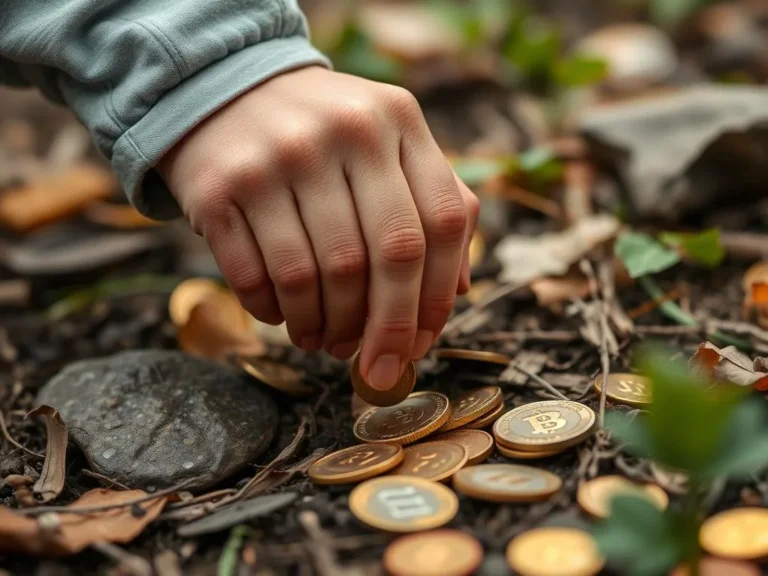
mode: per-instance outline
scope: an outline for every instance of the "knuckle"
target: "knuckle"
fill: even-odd
[[[194,228],[198,229],[204,233],[215,233],[222,230],[230,229],[236,221],[239,214],[239,210],[228,193],[221,189],[210,189],[209,191],[199,196],[198,204],[190,218],[191,223]]]
[[[443,320],[450,314],[453,309],[454,303],[454,299],[453,295],[433,295],[424,299],[421,304],[422,308],[422,314],[430,319],[438,319]]]
[[[344,280],[365,275],[368,265],[367,254],[362,243],[355,243],[338,245],[331,250],[326,260],[325,267],[325,272],[329,278],[337,280]]]
[[[395,264],[400,263],[404,264],[420,262],[424,259],[426,251],[426,242],[422,230],[417,226],[407,223],[394,221],[390,225],[385,225],[380,236],[379,247],[380,256],[384,262]]]
[[[453,240],[462,239],[468,222],[467,209],[454,190],[445,190],[434,195],[434,201],[430,211],[424,217],[425,230],[428,236],[452,241]]]
[[[378,149],[380,139],[381,125],[378,114],[374,106],[366,102],[358,100],[350,100],[339,104],[336,114],[337,129],[339,136],[352,142],[366,150],[374,150]]]
[[[416,329],[416,322],[414,318],[402,317],[392,317],[390,318],[384,318],[379,321],[376,326],[378,332],[385,336],[396,336],[409,335],[415,333]]]
[[[280,161],[285,164],[293,165],[298,163],[314,165],[319,164],[320,148],[317,135],[311,130],[304,128],[287,128],[275,144],[275,151]]]
[[[249,266],[247,267],[239,267],[237,272],[232,275],[229,279],[230,288],[237,294],[256,294],[264,292],[270,285],[270,281],[264,270],[259,267]]]
[[[286,291],[297,291],[309,289],[317,283],[318,277],[316,267],[313,261],[302,253],[295,251],[282,254],[276,254],[274,269],[271,274],[273,282],[277,288]]]
[[[412,122],[418,120],[421,115],[421,109],[417,99],[410,91],[404,88],[396,86],[386,86],[385,89],[384,99],[387,104],[389,110],[397,117],[407,122]]]

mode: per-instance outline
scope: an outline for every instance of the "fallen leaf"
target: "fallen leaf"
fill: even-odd
[[[588,279],[584,274],[577,270],[571,270],[567,275],[559,277],[547,277],[538,279],[531,282],[530,288],[536,297],[538,305],[547,307],[567,301],[573,298],[579,298],[584,299],[588,297],[590,293],[590,287]]]
[[[92,222],[106,227],[118,229],[133,229],[158,226],[160,222],[147,218],[136,210],[133,206],[125,204],[120,204],[99,200],[89,204],[83,211],[83,215],[87,219]]]
[[[44,556],[61,556],[78,553],[94,542],[128,543],[138,536],[160,513],[165,505],[167,497],[160,497],[134,506],[129,505],[90,514],[48,513],[36,518],[21,515],[5,507],[0,507],[0,551],[7,553],[21,553]],[[147,496],[146,492],[140,490],[114,491],[103,489],[95,489],[86,493],[67,507],[72,510],[95,507],[126,504]],[[141,514],[136,514],[136,508],[140,508]]]
[[[679,250],[687,260],[712,268],[718,266],[725,257],[725,252],[720,240],[720,231],[716,228],[697,233],[686,233],[664,232],[659,235],[659,240],[669,246]]]
[[[27,417],[41,417],[45,419],[47,432],[47,444],[43,469],[40,477],[33,487],[34,494],[44,503],[56,499],[63,489],[66,477],[66,455],[68,439],[68,430],[57,410],[47,405],[42,405],[27,414]]]
[[[201,519],[181,526],[176,532],[183,537],[193,537],[218,532],[258,517],[268,515],[281,508],[290,504],[297,498],[298,494],[294,492],[287,492],[257,497],[253,499],[228,505]]]
[[[721,349],[709,342],[703,342],[690,360],[692,368],[704,370],[710,376],[722,381],[729,382],[742,386],[751,386],[761,391],[768,390],[768,359],[759,357],[753,360],[733,346]]]
[[[621,260],[632,279],[660,272],[674,266],[681,260],[678,253],[667,248],[650,236],[641,233],[625,232],[618,239],[615,245],[615,253]]]
[[[169,316],[174,325],[178,327],[182,326],[188,322],[192,309],[205,299],[209,295],[225,289],[217,282],[208,278],[191,278],[182,282],[175,288],[170,297],[169,302]]]

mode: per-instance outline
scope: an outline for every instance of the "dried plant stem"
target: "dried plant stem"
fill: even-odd
[[[519,372],[534,380],[547,390],[550,393],[563,400],[569,400],[569,398],[540,376],[523,368],[514,362],[510,366]]]
[[[3,436],[10,444],[32,456],[42,459],[45,459],[44,455],[35,452],[28,449],[16,441],[10,434],[7,427],[4,414],[0,410],[0,429],[2,429]]]

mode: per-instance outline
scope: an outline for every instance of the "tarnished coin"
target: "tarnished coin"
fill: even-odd
[[[435,440],[452,442],[459,444],[464,447],[467,452],[468,459],[465,465],[469,466],[481,463],[487,459],[493,452],[495,443],[492,436],[485,431],[479,430],[461,429],[463,430],[456,430],[441,434],[435,438]]]
[[[744,507],[722,512],[708,519],[703,523],[699,535],[700,545],[709,553],[722,558],[742,560],[756,560],[768,557],[768,508]]]
[[[473,498],[494,502],[532,502],[545,500],[558,491],[562,485],[561,478],[547,471],[533,467],[509,464],[484,464],[464,468],[453,475],[453,486],[459,492]]]
[[[739,561],[729,560],[711,557],[705,557],[699,563],[699,576],[761,576],[760,568],[754,564]],[[691,576],[691,571],[689,566],[679,566],[668,576]]]
[[[311,479],[317,484],[340,484],[358,482],[384,473],[392,469],[402,462],[404,456],[402,448],[398,445],[388,444],[361,444],[337,451],[320,459],[309,468],[308,473]]]
[[[601,571],[605,563],[592,536],[587,532],[573,528],[554,527],[534,529],[519,535],[511,541],[507,548],[507,558],[509,565],[515,573],[524,576],[589,576],[597,574]]]
[[[433,353],[434,357],[440,359],[450,359],[474,361],[501,365],[506,366],[510,363],[511,358],[504,354],[494,352],[463,349],[444,348],[436,349]]]
[[[505,406],[503,402],[500,402],[497,406],[486,414],[474,421],[466,425],[465,428],[472,429],[483,429],[491,426],[505,411]]]
[[[394,406],[375,408],[364,413],[356,422],[354,428],[354,434],[360,441],[375,443],[383,442],[399,444],[409,444],[425,437],[441,427],[449,417],[450,413],[449,401],[445,395],[431,391],[424,391],[411,394],[406,400]]]
[[[627,405],[634,407],[647,407],[651,402],[651,383],[648,378],[640,375],[625,373],[612,373],[608,375],[606,396],[615,403]],[[599,375],[594,382],[594,387],[598,395],[601,395],[602,383],[602,375]]]
[[[511,410],[499,418],[494,425],[494,436],[497,442],[505,447],[520,451],[548,451],[561,450],[581,442],[592,433],[596,420],[595,413],[588,407],[577,402],[562,400],[553,400],[530,403]]]
[[[529,451],[528,452],[511,449],[499,444],[496,448],[499,453],[507,458],[528,460],[543,459],[548,458],[555,455],[560,454],[563,450],[547,451],[539,451],[535,452]]]
[[[442,526],[452,520],[458,511],[458,499],[455,493],[440,483],[413,477],[389,475],[368,480],[354,488],[350,494],[349,501],[350,509],[357,519],[372,527],[391,532],[412,532],[428,530]]]
[[[476,420],[491,411],[502,403],[503,398],[501,389],[497,386],[488,386],[470,390],[464,392],[456,398],[450,400],[451,410],[451,414],[447,422],[441,427],[440,431],[447,431],[456,429]]]
[[[407,362],[405,369],[396,384],[390,390],[378,390],[371,387],[365,382],[360,374],[359,363],[359,353],[354,359],[350,372],[350,377],[354,391],[362,399],[373,406],[384,407],[396,405],[405,400],[412,391],[416,381],[416,369],[415,364],[411,361]]]
[[[418,477],[434,481],[439,481],[447,479],[466,464],[468,456],[464,447],[453,442],[432,441],[418,444],[405,449],[403,461],[390,473],[398,475]]]
[[[661,510],[666,509],[669,501],[666,493],[658,486],[654,484],[639,485],[619,475],[611,475],[596,478],[582,484],[579,488],[577,494],[577,500],[583,511],[595,518],[603,519],[609,516],[611,499],[619,495],[631,495],[645,498]]]
[[[313,393],[313,389],[302,382],[302,374],[285,365],[263,358],[240,357],[237,362],[246,373],[263,383],[286,394],[294,396],[305,396]]]
[[[461,531],[444,529],[400,537],[389,545],[383,556],[383,562],[386,573],[395,576],[467,576],[476,572],[483,560],[483,547],[476,539]]]

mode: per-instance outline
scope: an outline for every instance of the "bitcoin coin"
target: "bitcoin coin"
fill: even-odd
[[[441,529],[428,532],[400,537],[389,545],[384,554],[383,563],[387,574],[394,576],[467,576],[476,572],[483,560],[483,547],[477,540],[463,532],[456,530]]]
[[[626,373],[612,373],[608,375],[606,396],[613,402],[618,404],[622,404],[634,407],[647,407],[651,402],[651,383],[649,379],[643,376]],[[597,394],[600,395],[602,387],[602,375],[599,375],[594,382],[594,387]]]
[[[502,416],[495,422],[493,432],[497,443],[514,450],[539,452],[561,450],[579,443],[589,436],[593,431],[596,419],[595,414],[590,408],[576,402],[563,400],[554,400],[530,403],[511,410]]]
[[[491,502],[532,502],[545,500],[560,489],[562,482],[559,477],[547,471],[527,466],[508,464],[483,464],[464,468],[453,475],[453,486],[455,490],[470,497]]]
[[[501,389],[497,386],[487,386],[481,388],[470,390],[464,392],[456,398],[450,401],[451,409],[451,414],[447,422],[441,427],[440,431],[448,431],[456,429],[481,417],[496,408],[503,400]]]
[[[404,457],[402,461],[391,473],[395,475],[412,476],[434,481],[441,481],[447,479],[466,464],[468,456],[466,449],[462,446],[452,442],[433,441],[421,443],[404,449]]]
[[[499,453],[507,458],[528,460],[535,459],[544,459],[561,453],[561,450],[551,451],[543,451],[537,452],[527,451],[520,451],[507,448],[504,446],[499,444],[496,448]]]
[[[605,562],[592,536],[587,532],[573,528],[556,528],[539,528],[523,533],[512,540],[507,549],[507,558],[509,565],[515,573],[524,576],[590,576],[601,572]]]
[[[359,353],[354,359],[350,372],[350,377],[354,391],[362,399],[366,402],[374,406],[381,407],[386,407],[395,405],[405,400],[412,391],[416,381],[416,369],[415,365],[412,361],[408,361],[402,374],[396,383],[391,389],[385,390],[378,390],[368,385],[363,379],[360,373],[359,364]]]
[[[394,406],[374,408],[364,413],[356,422],[354,428],[354,434],[360,441],[374,443],[383,442],[399,444],[410,444],[430,434],[441,427],[450,416],[450,408],[448,398],[442,394],[430,391],[412,393],[405,401]]]
[[[467,452],[468,459],[465,465],[468,466],[478,464],[484,461],[493,453],[494,447],[494,441],[492,436],[485,431],[479,430],[461,429],[441,434],[434,439],[437,440],[457,443],[464,447]]]
[[[480,351],[465,349],[459,349],[443,348],[438,349],[433,352],[434,357],[440,359],[450,359],[474,361],[501,365],[506,366],[510,363],[511,358],[504,354],[486,351]]]
[[[711,557],[705,557],[699,563],[699,576],[760,576],[761,574],[759,567],[753,564],[739,561],[727,560]],[[689,566],[679,566],[668,576],[691,576],[691,571]]]
[[[610,509],[610,503],[612,498],[618,495],[631,495],[645,498],[662,511],[668,506],[668,498],[664,490],[655,484],[638,485],[621,476],[611,475],[596,478],[582,484],[579,488],[577,494],[577,500],[583,511],[595,518],[603,519],[608,517]]]
[[[237,361],[241,368],[249,375],[263,383],[286,394],[294,396],[305,396],[313,393],[313,389],[302,382],[302,374],[285,365],[263,358],[240,357]]]
[[[756,560],[768,557],[768,508],[745,507],[722,512],[706,520],[702,526],[699,534],[701,546],[709,553],[722,558],[742,560]]]
[[[309,468],[308,473],[311,479],[317,484],[340,484],[358,482],[387,472],[402,462],[404,456],[402,448],[398,445],[388,444],[361,444],[337,451],[320,459]]]
[[[428,530],[440,527],[452,520],[458,511],[458,500],[455,493],[440,483],[414,477],[388,475],[367,480],[353,489],[349,498],[350,509],[357,519],[371,527],[391,532],[412,532]]]
[[[478,419],[466,425],[465,428],[470,429],[483,429],[490,426],[504,413],[505,407],[504,403],[500,402],[497,407]]]

